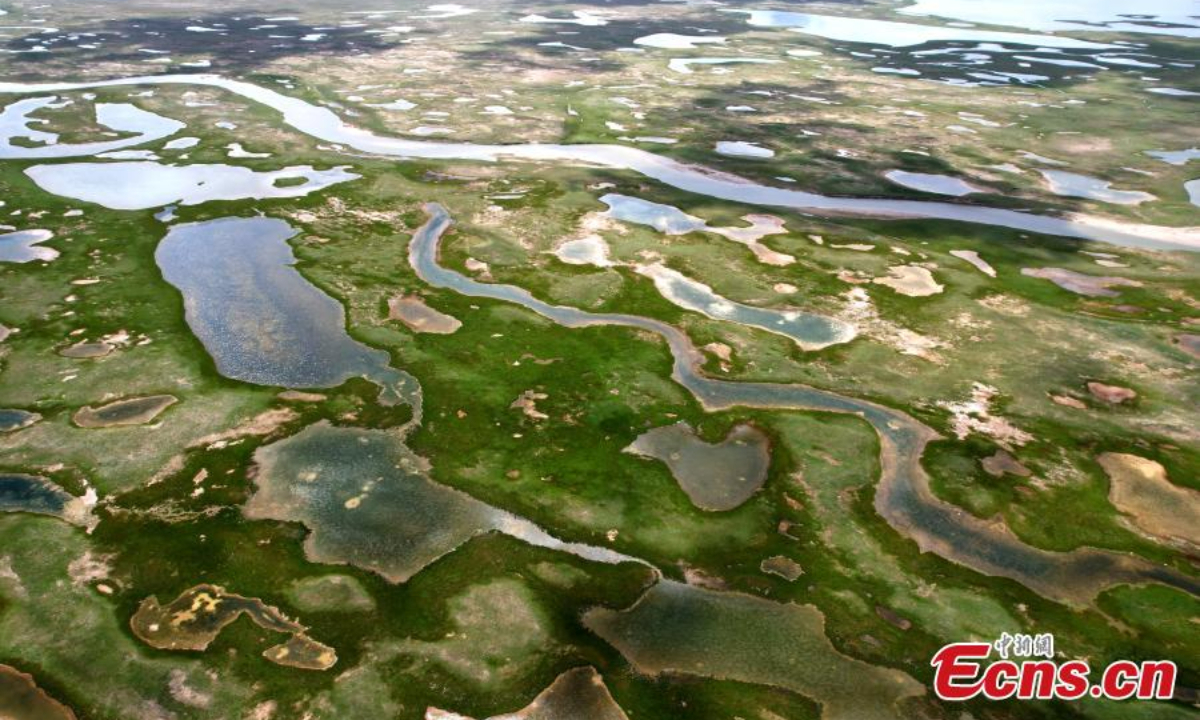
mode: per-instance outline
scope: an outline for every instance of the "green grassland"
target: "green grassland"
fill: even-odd
[[[1116,658],[1177,660],[1181,686],[1200,687],[1196,598],[1161,586],[1117,587],[1089,610],[1068,609],[1008,580],[987,577],[919,550],[873,511],[879,440],[855,417],[739,409],[709,414],[671,377],[671,353],[657,337],[613,326],[568,330],[517,306],[427,287],[407,264],[407,244],[428,200],[444,204],[456,219],[439,260],[465,275],[468,258],[488,263],[492,281],[519,286],[554,304],[652,317],[682,328],[697,346],[721,342],[734,350],[726,368],[709,356],[704,372],[727,379],[807,384],[906,411],[942,434],[923,458],[937,496],[978,517],[1002,520],[1023,542],[1052,551],[1091,546],[1136,554],[1194,575],[1194,558],[1134,531],[1108,501],[1108,482],[1095,457],[1126,451],[1160,462],[1176,484],[1200,490],[1195,361],[1174,340],[1195,325],[1200,267],[1194,254],[1141,251],[948,222],[825,218],[706,200],[620,172],[566,166],[395,161],[340,152],[284,128],[272,112],[215,90],[167,88],[134,100],[130,88],[97,91],[97,101],[126,102],[176,118],[188,100],[185,134],[201,138],[186,163],[226,162],[230,141],[273,157],[232,162],[254,168],[349,165],[363,178],[301,199],[221,202],[178,208],[179,223],[261,213],[291,222],[299,272],[345,307],[348,332],[421,381],[425,418],[405,441],[430,463],[432,479],[531,521],[563,540],[603,546],[646,560],[669,579],[817,608],[836,652],[929,683],[929,658],[943,643],[1010,632],[1055,632],[1060,652],[1099,665]],[[634,605],[656,578],[644,565],[600,565],[494,534],[477,537],[400,585],[353,566],[316,565],[305,558],[303,525],[244,519],[240,508],[254,490],[254,449],[324,419],[340,425],[396,429],[412,418],[409,407],[381,408],[365,380],[322,391],[323,402],[288,403],[278,391],[224,379],[186,325],[181,295],[162,279],[152,254],[167,228],[148,211],[120,212],[43,194],[23,173],[33,162],[3,161],[0,188],[12,224],[53,230],[56,261],[0,265],[0,324],[20,330],[0,343],[0,407],[38,411],[41,423],[0,438],[0,471],[43,473],[77,495],[90,485],[101,494],[93,533],[29,514],[0,514],[0,662],[22,669],[84,719],[241,717],[268,706],[277,718],[421,717],[430,706],[478,717],[516,711],[570,667],[593,665],[630,718],[820,718],[815,698],[763,684],[672,673],[649,678],[581,619],[593,607],[617,613]],[[1190,171],[1141,156],[1142,150],[1186,147],[1190,107],[1175,98],[1144,96],[1115,70],[1076,84],[995,92],[923,84],[919,96],[818,40],[823,57],[672,78],[661,54],[610,54],[581,87],[564,87],[587,68],[536,46],[546,29],[526,28],[504,42],[482,41],[478,29],[509,27],[489,15],[453,52],[431,51],[433,36],[372,54],[290,56],[245,69],[249,80],[354,109],[356,125],[396,133],[420,123],[346,100],[366,69],[402,77],[410,101],[439,90],[457,141],[619,142],[604,121],[636,123],[614,95],[632,98],[646,114],[629,135],[678,135],[681,143],[653,150],[768,182],[781,174],[816,192],[919,198],[879,177],[888,168],[938,173],[1011,161],[1018,150],[1071,159],[1072,171],[1108,176],[1115,163],[1155,171],[1109,178],[1163,199],[1133,208],[1049,196],[1026,174],[970,178],[998,192],[977,201],[996,206],[1097,212],[1139,222],[1194,225],[1195,210],[1180,193]],[[567,266],[549,253],[601,205],[604,191],[668,203],[723,227],[754,211],[779,215],[789,231],[761,242],[797,259],[787,267],[761,265],[746,248],[709,233],[669,236],[633,224],[601,231],[616,261],[635,264],[648,252],[735,302],[840,315],[854,287],[868,291],[874,316],[853,343],[803,353],[789,339],[679,309],[631,269]],[[310,672],[273,665],[260,656],[277,638],[242,619],[200,654],[155,650],[135,639],[127,623],[146,596],[167,600],[202,582],[279,607],[339,654],[332,671]],[[642,431],[684,420],[710,443],[750,421],[772,438],[772,465],[764,488],[738,509],[713,513],[694,507],[663,465],[622,452]],[[928,695],[905,702],[912,716],[1004,718],[1183,718],[1195,713],[1182,703],[942,705]],[[950,403],[967,401],[976,382],[997,389],[990,411],[1030,436],[1007,447],[1032,475],[990,477],[979,462],[1007,444],[982,432],[957,439]],[[151,426],[83,430],[69,421],[75,409],[117,397],[165,393],[181,400]],[[387,299],[409,293],[464,323],[453,335],[418,334],[387,318]],[[1047,266],[1140,281],[1114,298],[1085,298],[1020,271]],[[927,266],[946,291],[917,299],[868,282],[898,264]],[[511,87],[502,103],[529,108],[493,124],[446,100]],[[356,599],[326,610],[299,590],[332,575],[349,577]],[[58,349],[126,330],[135,340],[98,360],[62,358]],[[757,141],[778,151],[771,163],[715,156],[709,148],[722,138]],[[725,20],[717,25],[751,52],[781,54],[779,37]],[[46,125],[68,143],[95,135],[90,115],[69,109]],[[294,411],[278,426],[214,445],[211,436],[285,407]],[[976,137],[945,132],[964,108],[1001,124]],[[1137,390],[1136,401],[1110,406],[1087,394],[1093,379]],[[13,63],[13,77],[65,77],[72,71],[53,57],[39,67]],[[789,557],[805,571],[793,583],[759,569],[768,557]],[[835,106],[745,92],[778,87],[837,99]],[[900,329],[936,341],[926,358],[900,352]],[[529,389],[544,394],[538,421],[510,405]],[[990,279],[949,252],[974,249],[997,270]],[[647,5],[653,21],[668,27],[686,11]],[[1080,250],[1115,253],[1128,268],[1103,268]],[[128,75],[133,61],[104,60],[92,72]],[[314,24],[340,18],[340,5],[303,15]],[[761,108],[752,118],[722,110],[743,100]],[[880,114],[890,106],[922,111],[924,118]],[[1053,403],[1050,394],[1080,399],[1083,410]]]

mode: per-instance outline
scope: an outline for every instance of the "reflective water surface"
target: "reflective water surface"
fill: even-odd
[[[59,256],[59,252],[52,248],[40,245],[54,237],[52,232],[42,229],[26,230],[0,234],[0,262],[23,263],[39,260],[47,262],[53,260]]]
[[[566,327],[577,328],[601,325],[625,326],[657,334],[666,341],[674,358],[672,378],[689,390],[709,412],[741,406],[777,410],[797,410],[856,415],[871,425],[879,436],[881,474],[875,493],[874,508],[897,532],[915,541],[923,552],[930,552],[984,574],[1010,578],[1049,598],[1077,606],[1090,605],[1100,591],[1118,584],[1161,582],[1200,596],[1200,581],[1133,555],[1086,548],[1065,552],[1046,551],[1023,543],[1004,525],[981,519],[935,497],[920,460],[928,443],[940,438],[935,431],[904,412],[864,400],[796,384],[757,383],[717,380],[701,374],[704,357],[683,331],[655,319],[616,313],[593,313],[543,302],[524,289],[508,285],[482,283],[441,266],[437,261],[440,238],[453,222],[444,208],[434,202],[425,205],[431,219],[414,234],[409,246],[409,262],[422,280],[435,287],[448,288],[463,295],[515,303]]]
[[[456,159],[494,162],[504,159],[576,163],[633,171],[678,189],[728,201],[796,209],[819,214],[829,213],[901,218],[934,218],[1008,227],[1017,230],[1080,238],[1136,247],[1200,250],[1200,230],[1129,224],[1077,214],[1059,218],[1004,209],[942,202],[825,196],[814,193],[763,185],[729,174],[659,156],[641,149],[619,145],[592,145],[530,144],[492,145],[413,140],[379,135],[346,123],[332,111],[251,83],[210,74],[129,77],[97,82],[46,84],[0,83],[0,93],[34,93],[135,85],[188,85],[218,87],[278,111],[286,124],[315,138],[377,155],[433,159]]]
[[[215,362],[219,372],[226,377],[262,385],[301,388],[334,387],[353,377],[364,377],[382,387],[381,397],[390,403],[403,399],[419,407],[419,387],[412,377],[391,367],[388,353],[364,345],[347,335],[343,306],[307,281],[295,268],[296,260],[287,241],[297,232],[282,220],[264,217],[230,218],[173,226],[158,247],[154,257],[166,280],[182,292],[187,322]]]
[[[194,205],[209,201],[300,197],[329,186],[359,178],[341,166],[321,171],[308,166],[288,167],[278,171],[260,172],[242,167],[217,164],[169,165],[148,161],[134,162],[98,163],[85,162],[33,166],[25,172],[41,189],[56,195],[99,204],[111,209],[126,210],[150,209],[171,204]],[[278,185],[281,181],[304,180],[299,184]]]

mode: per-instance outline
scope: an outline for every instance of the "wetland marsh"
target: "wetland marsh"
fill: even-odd
[[[0,5],[0,648],[0,715],[18,720],[356,720],[885,720],[1180,720],[1194,716],[1200,683],[1200,571],[1197,566],[1200,247],[1195,110],[1200,23],[1189,0],[1152,0],[1134,12],[1076,0],[998,4],[945,0],[719,6],[702,3],[329,3],[65,3]],[[998,640],[1002,634],[1053,634],[1057,659],[1174,661],[1175,694],[1152,701],[941,701],[930,660],[947,642]]]

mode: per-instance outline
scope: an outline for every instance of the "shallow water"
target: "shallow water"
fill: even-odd
[[[368,108],[369,107],[392,111],[406,111],[418,107],[415,103],[402,99],[396,99],[385,103],[367,104]]]
[[[665,580],[656,583],[630,608],[620,611],[597,607],[584,614],[583,621],[588,628],[618,649],[640,672],[653,676],[679,674],[739,681],[788,689],[820,702],[822,720],[897,720],[914,715],[900,711],[898,701],[925,693],[920,683],[902,671],[872,665],[842,654],[826,638],[823,613],[811,605],[778,603],[739,593],[714,591]]]
[[[471,497],[432,482],[424,474],[424,462],[388,432],[336,427],[324,423],[308,427],[297,435],[261,448],[254,456],[259,468],[255,492],[245,506],[245,514],[252,519],[272,519],[303,523],[311,532],[304,545],[310,560],[321,563],[348,563],[377,573],[392,582],[403,582],[473,537],[492,529],[490,508]]]
[[[1047,181],[1050,191],[1061,196],[1083,198],[1124,205],[1134,205],[1156,199],[1154,195],[1140,191],[1126,191],[1113,189],[1110,182],[1087,176],[1059,170],[1043,169],[1039,171]]]
[[[75,498],[53,482],[43,477],[17,473],[0,473],[0,512],[24,512],[62,517],[68,504]]]
[[[848,343],[857,335],[854,327],[846,323],[809,312],[791,309],[787,310],[755,307],[731,301],[717,294],[710,287],[659,264],[634,267],[638,273],[650,278],[664,298],[682,308],[700,313],[710,318],[755,328],[790,338],[803,350],[817,350],[836,344]]]
[[[7,106],[0,115],[0,159],[44,159],[89,156],[160,140],[177,132],[185,127],[184,123],[149,112],[130,104],[97,104],[95,110],[97,123],[114,131],[135,133],[134,137],[77,144],[59,144],[55,134],[31,128],[38,120],[28,116],[35,111],[55,106],[57,97],[41,97],[22,100]],[[11,144],[12,138],[23,138],[42,144],[30,147]]]
[[[200,144],[200,138],[188,136],[179,138],[169,141],[163,145],[163,150],[169,150],[173,151],[180,150],[185,150],[193,148]]]
[[[1051,58],[1027,55],[1014,55],[1013,59],[1021,61],[1046,64],[1058,67],[1094,69],[1104,69],[1104,66],[1082,61],[1056,57]]]
[[[592,666],[580,666],[562,673],[544,690],[525,707],[514,712],[489,717],[484,720],[629,720],[628,716],[612,697],[600,674]],[[462,715],[430,708],[426,713],[425,720],[474,720]]]
[[[42,418],[40,414],[19,409],[0,409],[0,432],[11,432],[25,428],[39,421]]]
[[[132,77],[87,83],[45,84],[0,83],[0,93],[50,92],[101,87],[144,85],[187,85],[219,87],[279,111],[287,125],[322,141],[341,144],[360,151],[382,155],[445,160],[454,159],[482,161],[516,160],[577,163],[630,170],[682,190],[728,201],[789,208],[820,214],[828,213],[899,218],[934,218],[1000,226],[1023,231],[1088,239],[1122,245],[1200,251],[1200,235],[1168,227],[1123,224],[1109,219],[1078,215],[1055,217],[980,206],[923,201],[836,197],[758,184],[745,179],[662,157],[638,148],[616,145],[572,145],[538,144],[491,145],[416,140],[383,136],[347,124],[332,111],[257,85],[210,74]]]
[[[571,17],[554,17],[537,14],[526,15],[520,18],[518,22],[538,24],[571,24],[588,27],[604,26],[609,23],[608,19],[589,10],[574,10]]]
[[[754,143],[742,141],[718,141],[714,147],[716,153],[723,155],[736,157],[759,158],[769,158],[774,157],[775,152],[769,148],[763,147]]]
[[[0,262],[21,263],[27,263],[37,260],[48,262],[57,258],[60,253],[54,248],[38,246],[54,237],[52,232],[42,229],[26,230],[0,234]]]
[[[32,166],[25,173],[42,189],[55,195],[99,204],[110,209],[127,210],[149,209],[173,204],[194,205],[210,201],[301,197],[329,186],[360,178],[343,167],[317,171],[309,166],[295,166],[276,171],[259,172],[243,167],[219,164],[170,165],[145,161],[108,163],[71,163]],[[302,184],[278,186],[280,180],[304,179]]]
[[[38,149],[12,145],[11,140],[17,138],[48,146],[58,142],[56,134],[34,128],[34,124],[41,124],[41,120],[29,116],[38,110],[62,106],[56,96],[28,98],[6,105],[0,115],[0,157],[7,159],[7,153]]]
[[[715,65],[738,64],[775,64],[781,61],[776,60],[757,58],[726,58],[705,57],[701,58],[676,58],[669,61],[667,69],[682,74],[693,74],[692,65]]]
[[[260,471],[256,479],[257,490],[245,506],[245,514],[252,519],[272,519],[303,523],[311,532],[305,544],[307,556],[315,562],[351,564],[375,572],[394,583],[403,582],[470,539],[488,532],[501,532],[535,545],[566,552],[600,563],[642,562],[601,547],[562,542],[525,520],[429,479],[427,462],[412,452],[394,432],[335,427],[325,422],[310,426],[295,436],[260,448],[255,455]]]
[[[746,215],[741,219],[750,223],[750,227],[717,227],[708,225],[706,221],[686,213],[674,206],[656,203],[629,196],[609,193],[601,197],[600,201],[609,207],[607,215],[619,221],[645,225],[665,234],[680,235],[692,232],[707,232],[717,234],[748,247],[760,261],[766,264],[781,266],[794,262],[794,257],[772,250],[759,242],[764,236],[787,233],[782,219],[767,215]]]
[[[123,150],[100,153],[95,157],[111,160],[138,161],[156,161],[161,158],[154,151],[148,150],[130,149],[132,150]]]
[[[420,411],[419,384],[410,376],[389,366],[390,354],[361,344],[346,333],[343,306],[307,281],[295,268],[296,260],[287,242],[297,231],[281,220],[266,217],[232,218],[173,226],[156,250],[155,259],[166,280],[182,292],[187,322],[225,377],[262,385],[298,388],[336,387],[352,377],[365,377],[381,387],[381,399],[391,403],[402,399]]]
[[[1131,66],[1153,68],[1163,65],[1101,53],[1105,51],[1147,55],[1147,51],[1127,43],[1102,43],[1088,33],[1067,35],[1014,32],[1007,28],[993,29],[929,18],[904,16],[875,18],[857,16],[851,11],[835,10],[836,15],[767,11],[725,10],[750,14],[750,25],[791,30],[831,40],[858,44],[872,52],[852,51],[843,45],[833,49],[852,56],[877,58],[872,71],[965,87],[981,87],[1040,84],[1053,79],[1078,80],[1112,69]],[[1002,3],[977,2],[973,5],[988,7],[1000,24],[1021,24],[1018,14]],[[1052,57],[1022,55],[1014,60],[1023,68],[1039,62],[1041,74],[1011,71],[1013,60],[995,56],[1015,52],[1056,54]],[[1119,28],[1120,33],[1136,27],[1151,29],[1152,25],[1139,25],[1131,13]],[[1069,29],[1109,32],[1104,25],[1089,26],[1079,23]],[[919,57],[931,54],[946,55],[946,59],[935,62]],[[1081,7],[1079,13],[1062,17],[1080,17],[1090,14]],[[1171,60],[1170,56],[1162,56],[1163,63]],[[973,41],[976,47],[964,46]],[[994,71],[983,71],[993,65]]]
[[[1200,97],[1200,92],[1196,92],[1172,87],[1153,87],[1147,89],[1147,92],[1155,94],[1173,97]]]
[[[1038,31],[1089,31],[1162,34],[1184,37],[1200,37],[1200,22],[1195,0],[1143,0],[1135,4],[1100,2],[1096,0],[1007,0],[1002,3],[973,0],[917,0],[896,12],[909,15],[931,16],[968,22],[1017,27]]]
[[[574,239],[563,243],[556,248],[553,253],[559,260],[567,264],[576,265],[590,265],[598,267],[609,267],[614,265],[610,258],[609,248],[605,240],[597,235],[591,235],[586,237]]]
[[[649,226],[662,233],[672,235],[686,234],[692,232],[709,230],[706,221],[688,214],[673,206],[657,203],[619,194],[609,193],[599,198],[601,202],[608,206],[607,215],[619,221]]]
[[[479,282],[437,264],[439,241],[452,222],[444,207],[429,202],[430,220],[415,233],[409,245],[409,262],[420,278],[431,286],[451,289],[463,295],[519,304],[570,329],[614,324],[657,334],[666,341],[674,358],[672,378],[689,390],[709,412],[741,406],[768,409],[852,414],[869,423],[879,435],[881,476],[875,492],[875,509],[897,532],[915,541],[922,551],[931,552],[983,574],[1014,579],[1047,598],[1077,606],[1089,606],[1100,591],[1118,584],[1160,582],[1200,596],[1200,580],[1132,555],[1085,548],[1069,552],[1046,551],[1020,542],[1007,527],[976,518],[934,496],[920,461],[927,444],[940,437],[931,429],[905,413],[875,403],[796,384],[753,383],[717,380],[700,374],[704,358],[685,333],[673,326],[651,318],[613,313],[591,313],[571,307],[550,305],[520,287]]]
[[[950,176],[897,170],[889,170],[884,175],[890,181],[907,188],[925,192],[957,197],[979,192],[988,192],[961,179]]]
[[[149,423],[178,400],[172,395],[156,395],[119,400],[96,408],[88,407],[81,408],[73,415],[73,420],[78,426],[88,428],[101,428],[117,426],[139,425]]]
[[[750,425],[737,425],[719,443],[708,443],[697,437],[694,430],[685,423],[655,428],[640,435],[625,451],[663,462],[696,507],[711,511],[725,511],[740,507],[765,484],[770,463],[769,440],[762,432]]]
[[[634,40],[634,44],[659,49],[693,49],[702,44],[725,44],[725,38],[711,35],[685,35],[673,33],[658,33],[640,37]]]
[[[1104,49],[1118,46],[1059,36],[995,31],[860,18],[779,11],[751,10],[726,10],[749,15],[748,24],[759,27],[785,28],[793,32],[809,34],[836,41],[864,43],[894,47],[907,47],[933,42],[964,41],[988,42],[1068,49]]]
[[[1145,151],[1145,154],[1156,158],[1173,165],[1186,165],[1189,161],[1200,159],[1200,148],[1191,148],[1175,151]]]

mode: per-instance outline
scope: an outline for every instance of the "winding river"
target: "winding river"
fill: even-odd
[[[634,315],[590,312],[540,301],[524,289],[508,285],[481,283],[438,264],[440,239],[453,222],[444,207],[431,202],[425,206],[430,218],[413,236],[409,246],[409,262],[420,278],[431,286],[449,289],[466,296],[516,303],[569,329],[613,324],[655,333],[667,342],[674,359],[672,378],[691,392],[707,411],[718,411],[740,406],[764,409],[827,412],[856,415],[870,423],[881,439],[881,476],[875,495],[875,509],[896,531],[916,542],[922,551],[930,552],[983,574],[1013,579],[1043,596],[1073,606],[1090,606],[1098,593],[1114,585],[1159,582],[1200,596],[1200,580],[1149,562],[1137,556],[1087,548],[1066,552],[1049,552],[1023,543],[1004,525],[977,518],[933,495],[920,461],[927,443],[939,437],[935,431],[903,412],[877,404],[796,384],[752,383],[712,379],[700,373],[703,356],[683,331],[664,322]]]
[[[411,265],[425,282],[466,295],[516,303],[569,328],[616,324],[655,333],[666,340],[674,357],[673,378],[689,390],[709,412],[739,406],[853,414],[870,423],[880,437],[882,474],[875,495],[875,508],[893,528],[926,550],[984,574],[1014,579],[1043,596],[1076,606],[1087,606],[1103,588],[1125,583],[1160,582],[1200,596],[1200,580],[1134,556],[1087,548],[1064,553],[1045,551],[1022,543],[1004,524],[981,520],[933,496],[920,461],[926,445],[938,434],[905,413],[873,403],[799,385],[735,382],[708,378],[699,372],[703,357],[683,331],[660,321],[631,315],[595,313],[544,303],[518,287],[480,283],[438,265],[439,240],[452,221],[444,208],[431,203],[429,222],[414,235],[409,249]],[[286,124],[317,139],[378,155],[430,159],[496,162],[504,160],[566,162],[633,171],[679,189],[729,201],[782,207],[822,214],[898,218],[932,218],[1006,227],[1018,230],[1144,247],[1200,251],[1200,229],[1121,224],[1111,220],[1077,215],[1054,217],[955,203],[859,198],[838,198],[767,186],[626,146],[537,144],[493,145],[410,140],[383,136],[346,124],[332,111],[248,82],[201,74],[134,77],[95,82],[40,84],[0,83],[0,93],[38,93],[139,85],[215,86],[277,110]]]
[[[169,74],[75,83],[0,83],[0,93],[16,94],[43,93],[138,85],[173,85],[217,87],[277,110],[287,125],[321,141],[340,144],[364,153],[412,158],[493,162],[506,160],[580,163],[584,165],[632,171],[678,189],[727,201],[784,208],[824,215],[845,215],[894,219],[930,218],[1004,227],[1021,231],[1098,241],[1125,246],[1177,250],[1200,251],[1200,229],[1128,224],[1106,218],[1075,214],[1055,217],[1012,210],[946,202],[869,198],[836,197],[758,184],[747,179],[695,165],[687,164],[633,147],[603,144],[524,144],[496,145],[417,140],[383,136],[348,124],[329,109],[247,82],[210,74]]]

